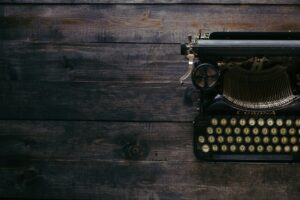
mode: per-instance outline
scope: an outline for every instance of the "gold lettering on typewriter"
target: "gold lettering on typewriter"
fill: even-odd
[[[274,111],[237,111],[236,114],[239,115],[276,115],[276,112]]]

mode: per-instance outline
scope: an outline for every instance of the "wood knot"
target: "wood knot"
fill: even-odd
[[[126,158],[133,160],[138,160],[144,158],[148,155],[148,148],[146,144],[134,143],[130,144],[129,144],[124,147],[124,151]]]

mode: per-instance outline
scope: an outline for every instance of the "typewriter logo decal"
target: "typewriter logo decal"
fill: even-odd
[[[276,111],[245,111],[237,110],[236,113],[238,115],[276,115]]]
[[[190,75],[193,83],[199,94],[199,113],[194,122],[194,147],[195,155],[200,159],[215,161],[261,161],[284,162],[300,162],[300,90],[299,86],[300,60],[300,33],[289,33],[227,32],[214,32],[193,37],[189,36],[188,43],[181,45],[181,54],[188,59],[188,70],[180,79],[181,85]]]

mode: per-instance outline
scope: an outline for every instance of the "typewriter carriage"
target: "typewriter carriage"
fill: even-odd
[[[202,36],[194,38],[189,37],[189,43],[181,46],[181,53],[189,58],[193,55],[193,65],[182,79],[187,78],[187,74],[190,73],[195,87],[200,90],[201,94],[207,97],[219,94],[223,96],[227,102],[240,109],[250,110],[271,109],[277,109],[292,102],[300,93],[298,85],[300,84],[300,71],[298,67],[300,63],[300,33],[261,33],[216,32],[209,34],[202,34]],[[275,95],[277,92],[282,96]],[[239,79],[236,77],[244,77]],[[191,64],[190,58],[189,63]],[[213,101],[213,99],[208,100]]]

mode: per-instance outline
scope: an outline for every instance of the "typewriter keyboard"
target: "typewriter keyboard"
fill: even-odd
[[[281,118],[261,117],[257,118],[251,117],[248,118],[244,117],[223,117],[217,118],[211,117],[204,126],[200,126],[195,132],[197,147],[197,155],[205,159],[212,160],[233,160],[282,161],[298,161],[300,149],[300,118]]]

